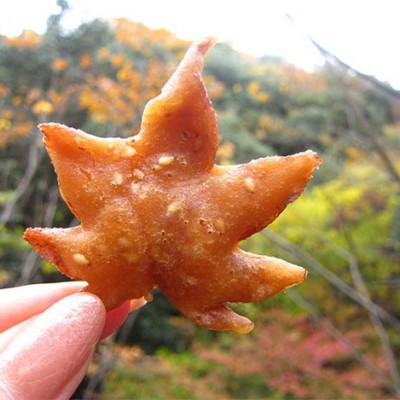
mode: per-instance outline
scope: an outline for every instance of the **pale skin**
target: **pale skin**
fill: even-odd
[[[115,331],[127,318],[129,312],[145,304],[143,299],[127,301],[117,308],[107,313],[101,300],[95,295],[85,292],[80,292],[86,284],[85,282],[65,282],[61,283],[32,285],[0,290],[0,398],[5,400],[50,399],[69,399],[83,378],[93,355],[97,343]]]

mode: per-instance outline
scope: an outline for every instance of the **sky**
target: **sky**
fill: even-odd
[[[212,0],[191,1],[186,0],[68,0],[72,9],[64,20],[67,27],[73,28],[85,21],[89,21],[95,18],[110,19],[124,17],[143,23],[152,28],[165,28],[183,39],[194,40],[207,36],[214,36],[220,41],[229,43],[237,50],[258,56],[267,55],[280,56],[302,68],[310,70],[323,63],[323,59],[306,37],[310,36],[329,51],[354,68],[364,73],[372,75],[400,90],[400,58],[398,47],[400,36],[400,0],[394,0]],[[0,7],[0,34],[11,36],[19,35],[24,29],[32,29],[39,33],[44,32],[47,17],[52,13],[57,12],[56,0],[14,0]],[[290,15],[294,22],[289,21],[286,14]]]

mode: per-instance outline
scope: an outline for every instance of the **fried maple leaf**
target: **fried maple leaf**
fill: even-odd
[[[214,165],[219,139],[216,116],[202,80],[203,57],[214,42],[208,39],[192,45],[178,68],[158,96],[145,106],[140,133],[130,138],[101,138],[61,125],[52,123],[40,125],[49,154],[56,170],[62,197],[81,224],[71,228],[28,228],[24,236],[40,255],[50,260],[68,277],[88,281],[86,290],[98,295],[110,310],[125,300],[145,296],[154,288],[159,288],[189,319],[205,328],[220,330],[234,330],[245,334],[254,327],[251,321],[233,312],[225,303],[260,301],[303,281],[307,273],[303,268],[275,258],[251,254],[240,250],[237,243],[270,224],[304,189],[313,171],[321,162],[317,155],[310,151],[285,157],[266,157],[245,164],[225,167]]]

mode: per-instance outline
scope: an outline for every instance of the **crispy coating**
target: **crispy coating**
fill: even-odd
[[[216,117],[202,80],[203,56],[214,43],[210,38],[191,46],[177,70],[164,87],[161,94],[145,106],[140,133],[130,138],[101,138],[55,123],[39,125],[56,171],[62,197],[81,224],[71,228],[28,228],[24,237],[41,256],[50,260],[67,276],[89,282],[85,290],[98,294],[110,311],[127,299],[145,297],[156,286],[192,321],[203,327],[216,330],[234,330],[245,334],[254,326],[250,320],[233,312],[225,303],[260,301],[303,281],[307,274],[305,269],[279,259],[251,254],[239,249],[238,242],[261,230],[274,220],[286,206],[300,195],[321,160],[311,151],[284,157],[268,157],[252,161],[247,164],[224,167],[214,165],[219,138]]]

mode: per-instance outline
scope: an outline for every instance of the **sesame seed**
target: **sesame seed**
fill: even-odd
[[[255,191],[255,183],[253,179],[254,178],[248,177],[244,179],[244,184],[246,188],[249,192],[254,193]]]
[[[137,152],[133,147],[126,145],[121,150],[121,156],[126,158],[131,157],[137,154]]]
[[[88,259],[82,254],[81,253],[77,253],[73,255],[73,259],[76,263],[84,265],[88,265],[89,263]]]
[[[121,185],[123,181],[123,176],[122,174],[118,172],[114,172],[112,181],[110,182],[114,185]]]
[[[144,173],[140,170],[138,169],[134,169],[132,172],[132,176],[137,179],[140,180],[142,180],[144,177]]]
[[[224,233],[226,232],[226,226],[224,220],[222,218],[218,218],[214,220],[214,226],[216,230],[223,234]]]
[[[175,159],[175,157],[173,156],[163,156],[158,159],[158,165],[163,166],[167,166],[171,164]]]
[[[181,207],[181,205],[177,202],[173,202],[169,204],[167,208],[167,216],[170,216],[176,213]]]
[[[198,279],[192,276],[187,276],[186,279],[187,284],[192,285],[190,286],[195,285],[198,283]]]

